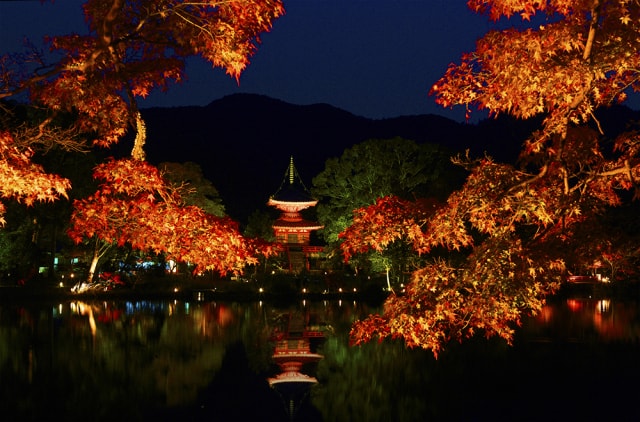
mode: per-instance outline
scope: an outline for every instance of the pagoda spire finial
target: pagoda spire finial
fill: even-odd
[[[290,185],[293,185],[294,183],[294,178],[295,170],[293,158],[293,155],[290,156],[289,175],[289,181]]]
[[[276,193],[270,196],[269,204],[273,205],[274,201],[289,202],[300,204],[304,203],[308,206],[314,206],[317,201],[312,196],[310,192],[306,187],[301,179],[299,174],[294,164],[293,156],[291,154],[289,164],[286,168],[280,186],[276,192]]]

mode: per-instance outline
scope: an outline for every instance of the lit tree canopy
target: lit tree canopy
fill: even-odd
[[[442,205],[432,200],[411,201],[403,200],[395,196],[386,196],[377,200],[375,204],[354,210],[353,223],[344,231],[339,234],[339,238],[344,239],[340,246],[346,261],[359,254],[365,253],[370,250],[382,252],[391,244],[400,240],[410,243],[416,251],[420,249],[423,236],[419,224],[435,212]]]
[[[156,168],[142,161],[130,160],[116,160],[97,166],[94,176],[103,182],[98,191],[87,199],[74,201],[74,210],[69,236],[78,243],[85,237],[97,237],[104,242],[121,246],[128,244],[135,249],[165,254],[168,259],[195,264],[201,270],[214,270],[223,274],[227,272],[240,272],[244,265],[257,263],[257,254],[269,255],[274,252],[269,246],[258,241],[243,238],[240,234],[236,223],[227,218],[208,214],[198,207],[185,205],[179,191],[163,178]]]
[[[442,78],[433,85],[431,92],[443,107],[458,105],[487,109],[494,115],[504,113],[523,118],[544,114],[545,118],[542,130],[531,138],[524,152],[540,152],[559,135],[565,134],[571,123],[580,124],[591,120],[595,109],[625,100],[630,90],[640,92],[640,6],[636,1],[572,0],[468,0],[469,7],[481,13],[488,13],[493,20],[520,14],[524,22],[531,22],[530,27],[491,31],[478,41],[475,52],[464,54],[460,64],[451,64]],[[538,19],[537,13],[546,14],[547,20]]]
[[[338,235],[352,222],[352,211],[357,208],[373,204],[380,198],[390,195],[394,195],[407,199],[431,196],[440,196],[447,187],[441,186],[451,172],[450,153],[444,147],[433,144],[419,144],[413,141],[399,138],[385,140],[375,139],[368,140],[345,150],[341,157],[328,159],[325,164],[325,169],[313,179],[313,194],[320,199],[317,209],[319,221],[324,225],[323,236],[329,242],[336,242]]]
[[[49,200],[64,194],[69,185],[65,180],[44,174],[29,162],[30,146],[56,144],[72,150],[92,146],[108,147],[118,142],[130,128],[134,130],[135,138],[130,160],[112,161],[96,168],[95,177],[104,181],[97,193],[84,200],[75,202],[70,234],[78,243],[83,236],[106,242],[102,245],[127,243],[135,248],[167,253],[171,258],[192,262],[204,269],[239,271],[242,262],[252,263],[257,246],[251,245],[238,234],[236,225],[227,219],[215,217],[194,206],[185,204],[154,168],[145,163],[146,129],[137,106],[137,99],[146,97],[153,89],[168,89],[170,82],[179,82],[184,78],[185,60],[198,55],[238,80],[256,49],[260,34],[270,30],[273,21],[285,12],[281,0],[244,0],[193,2],[181,0],[87,0],[83,7],[89,33],[47,37],[46,41],[51,51],[45,54],[34,48],[19,54],[8,54],[0,57],[0,100],[27,94],[30,107],[43,110],[34,121],[18,125],[12,108],[0,102],[0,130],[8,132],[2,139],[13,156],[8,166],[20,165],[20,173],[6,171],[0,177],[2,186],[12,181],[19,191],[4,192],[3,196],[23,200]],[[97,241],[90,277],[102,249]],[[61,130],[59,116],[64,116],[66,124]],[[22,149],[15,150],[11,142]]]
[[[442,106],[463,105],[524,118],[543,115],[542,127],[523,146],[518,166],[498,163],[490,158],[458,157],[456,161],[471,173],[463,187],[449,196],[446,204],[430,216],[414,219],[415,206],[406,204],[369,210],[390,223],[375,235],[383,238],[409,236],[416,253],[427,254],[440,246],[465,253],[462,262],[436,260],[415,272],[404,296],[390,296],[381,315],[374,315],[354,325],[351,335],[355,344],[375,338],[403,338],[407,345],[431,349],[436,356],[449,341],[466,339],[479,331],[487,336],[499,335],[510,342],[523,313],[538,313],[546,296],[555,292],[563,279],[568,260],[593,259],[593,254],[584,255],[584,242],[603,244],[596,234],[605,235],[606,231],[578,230],[600,213],[630,197],[622,192],[634,191],[638,195],[640,135],[631,129],[611,141],[605,128],[595,118],[594,109],[624,100],[629,92],[640,91],[640,3],[633,1],[572,1],[468,0],[471,9],[487,14],[494,20],[519,14],[523,22],[509,29],[492,31],[477,42],[476,51],[463,55],[460,64],[453,64],[430,91]],[[372,244],[371,239],[360,237],[361,231],[345,231],[351,245]]]
[[[30,205],[37,201],[45,202],[54,200],[62,196],[67,198],[67,191],[71,188],[68,180],[59,176],[45,173],[43,168],[31,161],[32,150],[28,149],[22,150],[16,147],[11,133],[0,130],[0,198],[16,200]],[[5,206],[0,201],[0,225],[4,225]]]
[[[0,99],[27,92],[32,103],[45,108],[51,112],[70,111],[77,115],[76,126],[83,133],[92,135],[92,144],[106,146],[116,143],[130,126],[136,127],[137,112],[136,98],[144,98],[154,89],[168,90],[170,81],[179,82],[183,79],[186,58],[198,56],[223,69],[234,78],[238,78],[249,62],[249,57],[255,52],[260,33],[270,30],[273,20],[285,13],[280,0],[245,0],[192,2],[181,0],[89,0],[83,5],[89,31],[86,35],[53,36],[46,38],[52,54],[45,55],[35,49],[23,54],[4,55],[0,60]],[[60,60],[50,63],[51,58],[57,56]]]

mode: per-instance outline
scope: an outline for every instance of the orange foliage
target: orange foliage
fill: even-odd
[[[360,344],[375,338],[402,338],[408,346],[430,349],[436,357],[450,340],[460,341],[482,331],[487,337],[497,335],[511,343],[514,324],[519,325],[522,311],[535,313],[541,310],[546,296],[559,288],[558,277],[564,268],[563,262],[544,249],[542,240],[524,248],[522,242],[512,231],[500,224],[500,219],[495,220],[496,225],[478,245],[473,245],[474,236],[469,231],[475,227],[477,232],[486,225],[468,217],[480,195],[468,200],[458,197],[463,195],[464,189],[451,197],[455,199],[446,206],[427,212],[416,204],[391,197],[379,200],[377,204],[356,211],[353,225],[340,234],[344,241],[342,247],[346,259],[357,253],[365,252],[369,249],[382,250],[393,241],[401,239],[410,242],[417,253],[424,253],[436,246],[444,246],[450,249],[468,249],[463,265],[455,266],[439,258],[414,272],[404,294],[388,297],[382,315],[373,315],[354,324],[351,333],[352,344]],[[494,214],[502,206],[497,201],[494,208],[487,211],[487,216]],[[487,221],[496,217],[487,217]]]
[[[56,175],[45,173],[42,167],[31,162],[32,150],[22,151],[15,146],[13,138],[10,133],[0,130],[0,199],[13,199],[31,206],[35,201],[44,202],[52,201],[60,197],[67,197],[67,192],[71,187],[68,180]],[[4,225],[5,206],[0,202],[0,225]]]
[[[488,109],[493,114],[505,113],[524,118],[542,114],[546,115],[544,136],[562,132],[567,119],[574,122],[587,122],[595,108],[625,100],[628,88],[640,92],[640,41],[637,35],[640,30],[640,5],[636,2],[615,2],[560,0],[549,1],[531,0],[469,0],[468,4],[474,10],[488,14],[492,19],[519,14],[527,20],[538,11],[549,18],[543,25],[537,24],[525,29],[511,29],[490,32],[477,42],[476,51],[462,55],[461,64],[451,64],[442,78],[430,90],[439,104],[448,107],[458,104]]]
[[[407,201],[394,196],[388,196],[379,199],[372,205],[354,210],[353,223],[337,236],[343,241],[340,245],[345,261],[348,262],[352,256],[372,250],[381,252],[390,244],[398,240],[408,241],[413,244],[414,248],[420,252],[424,241],[420,224],[441,205],[432,200],[423,200],[415,202]]]
[[[4,159],[0,166],[1,197],[17,199],[29,203],[35,200],[50,200],[65,194],[70,185],[64,179],[44,174],[40,168],[30,162],[31,149],[14,149],[11,143],[18,135],[21,146],[43,143],[54,144],[60,129],[55,127],[56,115],[61,113],[75,118],[57,145],[71,148],[84,145],[85,139],[95,146],[108,147],[118,142],[132,126],[137,132],[132,156],[137,159],[144,159],[145,129],[136,104],[137,98],[144,98],[154,89],[166,90],[171,82],[180,82],[184,76],[185,60],[198,55],[237,79],[254,53],[261,33],[270,30],[273,21],[284,13],[282,0],[245,0],[192,2],[181,0],[87,0],[83,7],[89,31],[87,35],[73,35],[47,37],[52,54],[61,57],[56,63],[47,63],[48,58],[34,50],[25,54],[0,56],[0,100],[27,92],[32,105],[46,109],[48,114],[39,121],[24,123],[31,128],[12,128],[12,134],[2,132],[0,146]],[[196,264],[202,269],[212,269],[220,272],[239,271],[244,264],[255,262],[257,253],[270,254],[270,246],[257,244],[240,237],[236,224],[228,219],[208,215],[198,208],[183,205],[179,194],[171,190],[155,168],[141,161],[121,159],[96,167],[95,177],[104,181],[100,189],[88,199],[76,201],[70,235],[77,243],[85,236],[96,236],[104,241],[167,254],[171,258]]]
[[[461,252],[446,260],[437,258],[414,273],[404,295],[390,296],[383,313],[355,323],[350,336],[356,345],[374,338],[402,338],[408,346],[430,349],[437,356],[449,341],[460,341],[479,332],[511,341],[522,314],[540,312],[546,296],[555,292],[566,273],[565,262],[594,261],[593,250],[600,250],[604,262],[613,256],[611,247],[593,249],[599,245],[608,245],[606,230],[596,232],[580,226],[607,208],[622,204],[621,190],[640,190],[640,162],[637,131],[622,133],[609,151],[594,109],[624,100],[629,92],[640,92],[640,3],[631,1],[605,2],[594,0],[468,0],[469,7],[494,19],[518,17],[523,21],[511,28],[491,31],[478,41],[474,52],[463,54],[460,64],[451,64],[442,78],[430,89],[438,103],[446,107],[461,105],[489,110],[492,116],[504,113],[521,118],[543,115],[542,127],[524,143],[518,165],[496,163],[489,157],[474,160],[467,156],[455,160],[470,172],[464,187],[449,196],[446,205],[427,215],[417,215],[412,204],[392,199],[381,200],[373,207],[357,210],[353,225],[342,234],[345,257],[371,249],[381,250],[394,240],[408,239],[417,253],[429,253],[436,245]],[[584,125],[593,120],[598,131]]]
[[[217,217],[206,213],[197,207],[183,205],[179,192],[173,191],[156,168],[142,161],[128,159],[109,162],[98,166],[93,176],[103,181],[98,191],[88,198],[74,201],[74,209],[71,226],[67,234],[78,243],[85,237],[97,237],[105,242],[120,245],[128,244],[135,249],[166,254],[168,259],[195,264],[201,270],[214,270],[223,274],[230,271],[238,274],[245,265],[257,263],[257,254],[268,256],[275,252],[274,246],[244,237],[239,233],[237,224],[228,218]]]
[[[260,33],[269,31],[273,21],[284,13],[282,2],[278,0],[243,0],[202,2],[139,0],[88,0],[83,7],[90,31],[88,35],[72,35],[48,37],[52,52],[61,53],[62,59],[45,73],[32,76],[0,91],[0,98],[25,90],[29,91],[31,101],[55,111],[70,111],[76,113],[78,130],[92,135],[94,145],[109,146],[118,141],[134,121],[137,109],[134,99],[146,97],[153,89],[167,90],[170,81],[180,82],[184,77],[185,60],[192,56],[200,56],[216,67],[223,68],[231,76],[238,79],[256,49]]]

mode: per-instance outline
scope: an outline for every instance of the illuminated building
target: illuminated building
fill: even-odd
[[[267,205],[275,207],[281,211],[281,216],[272,224],[276,241],[283,245],[288,259],[289,271],[295,273],[310,269],[309,257],[322,251],[322,247],[310,246],[310,233],[323,227],[316,222],[303,219],[301,214],[302,210],[315,206],[317,203],[303,183],[294,165],[293,157],[291,157],[289,165],[279,189],[269,198]]]

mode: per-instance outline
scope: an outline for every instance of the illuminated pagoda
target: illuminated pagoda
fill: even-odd
[[[302,210],[315,206],[317,203],[303,183],[294,165],[293,156],[291,156],[289,165],[279,189],[268,200],[267,205],[275,207],[281,211],[281,216],[272,224],[276,241],[283,245],[287,254],[290,272],[297,273],[303,270],[310,270],[309,259],[310,255],[319,253],[323,248],[310,245],[310,233],[324,227],[316,222],[305,220],[301,214]]]

